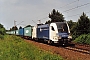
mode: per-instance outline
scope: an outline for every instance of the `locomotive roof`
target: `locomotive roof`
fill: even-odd
[[[39,25],[38,28],[50,27],[49,26],[49,24],[45,24],[43,25]]]
[[[38,29],[39,28],[49,27],[49,26],[51,23],[49,24],[38,25]],[[52,22],[52,23],[61,24],[66,23],[64,22]]]

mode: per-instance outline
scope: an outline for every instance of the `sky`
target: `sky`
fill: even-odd
[[[57,10],[64,15],[65,20],[67,21],[71,20],[74,21],[78,21],[79,17],[81,16],[84,11],[85,13],[89,18],[90,16],[90,0],[0,0],[0,24],[1,24],[7,29],[9,29],[14,26],[14,20],[15,22],[16,20],[15,25],[16,23],[17,27],[23,26],[22,27],[28,26],[26,25],[30,25],[35,26],[36,24],[37,22],[38,24],[38,20],[41,20],[41,23],[45,23],[47,21],[51,19],[48,17],[49,13],[51,13],[53,9]]]

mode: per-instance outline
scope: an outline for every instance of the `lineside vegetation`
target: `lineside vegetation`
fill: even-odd
[[[32,44],[25,42],[22,38],[12,35],[7,35],[3,36],[3,38],[0,38],[0,60],[63,60],[63,58],[58,55],[54,54],[53,53],[44,51],[40,49]]]
[[[81,44],[89,44],[90,46],[90,34],[83,34],[81,35],[77,38],[73,41]]]

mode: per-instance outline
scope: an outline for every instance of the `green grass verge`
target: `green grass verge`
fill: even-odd
[[[10,35],[12,36],[6,35],[5,35],[3,39],[0,39],[0,60],[63,60],[63,58],[58,55],[54,54],[50,53],[52,52],[47,52],[40,49],[29,43],[25,42],[22,38],[16,36]]]
[[[85,34],[81,35],[77,38],[74,40],[74,42],[84,44],[90,44],[90,34]]]

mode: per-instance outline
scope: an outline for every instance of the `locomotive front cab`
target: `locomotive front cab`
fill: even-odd
[[[70,36],[70,32],[68,24],[64,22],[55,22],[57,23],[52,23],[50,26],[50,39],[55,43],[59,43],[64,45],[65,44],[66,44],[71,41],[72,37]]]
[[[68,24],[64,22],[60,22],[62,23],[56,23],[58,31],[57,35],[58,37],[59,43],[63,43],[63,45],[68,43],[71,42],[72,37],[70,36],[70,32]]]

